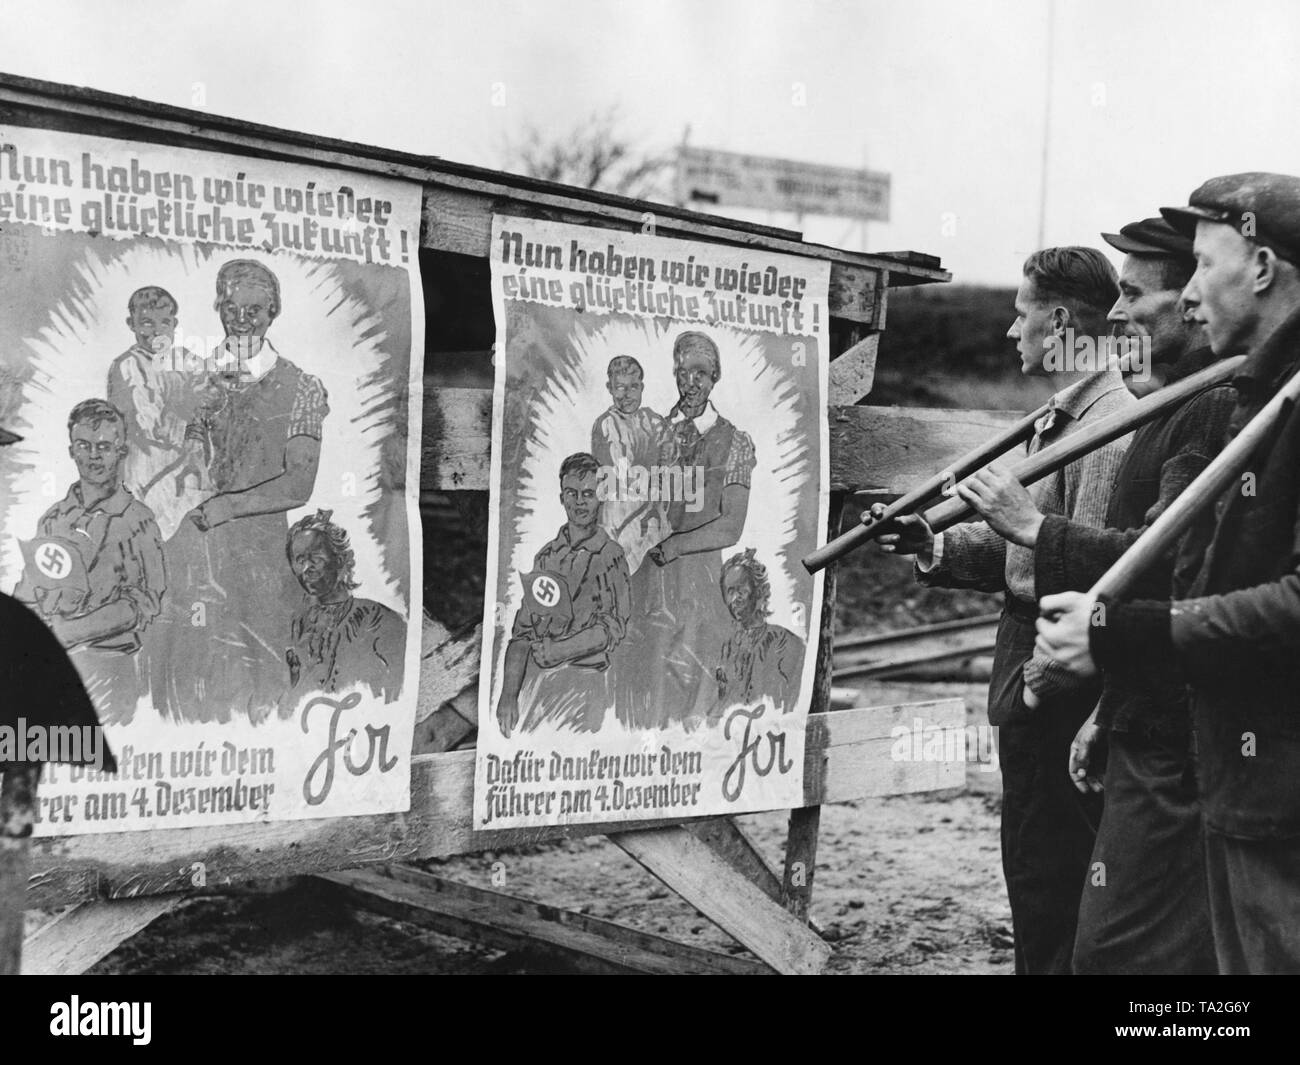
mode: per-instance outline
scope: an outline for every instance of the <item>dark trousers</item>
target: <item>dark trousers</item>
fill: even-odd
[[[1108,754],[1104,779],[1105,804],[1082,896],[1074,954],[1074,971],[1083,974],[1208,974],[1217,970],[1210,922],[1201,820],[1188,739],[1165,739],[1113,731],[1108,734]]]
[[[1205,837],[1210,914],[1219,969],[1223,974],[1300,974],[1300,839],[1264,840],[1242,840],[1223,836],[1207,827]]]
[[[1069,974],[1081,893],[1088,869],[1102,806],[1101,796],[1079,794],[1070,782],[1068,770],[1069,747],[1077,731],[1096,703],[1097,692],[1090,689],[1077,697],[1053,699],[1030,711],[1023,703],[1023,666],[1032,653],[1036,629],[1030,611],[1008,607],[1000,622],[990,686],[989,721],[999,725],[999,755],[1003,784],[1002,824],[1001,828],[1003,867],[1012,914],[1016,974]]]

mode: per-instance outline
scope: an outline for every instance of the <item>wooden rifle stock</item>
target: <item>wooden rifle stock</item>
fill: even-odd
[[[1081,428],[1058,442],[1015,464],[1010,473],[1026,486],[1051,474],[1095,449],[1123,436],[1177,407],[1207,387],[1229,379],[1246,359],[1244,355],[1220,361],[1139,400],[1136,405]],[[937,482],[942,486],[951,481],[946,470],[886,509],[881,518],[849,531],[803,559],[804,568],[814,573],[858,547],[889,531],[894,519],[907,511],[898,508],[899,504]],[[973,512],[961,499],[954,497],[935,505],[922,515],[933,531],[939,532],[969,518]],[[967,457],[984,456],[977,466],[969,466],[965,458],[962,465],[967,467],[961,476],[967,476],[1015,444],[1012,434],[1021,431],[1027,421],[1031,437],[1038,412],[1019,423],[993,443]],[[995,450],[995,444],[1006,442],[1000,450]]]
[[[1217,500],[1241,474],[1260,445],[1289,414],[1300,397],[1300,372],[1291,377],[1269,401],[1240,431],[1202,472],[1092,587],[1090,594],[1120,597],[1131,587],[1134,580],[1175,546],[1194,520]]]

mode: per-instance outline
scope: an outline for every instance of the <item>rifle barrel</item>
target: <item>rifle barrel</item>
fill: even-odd
[[[1088,425],[1012,466],[1012,474],[1025,486],[1048,476],[1093,450],[1125,435],[1169,412],[1206,388],[1230,379],[1245,360],[1245,356],[1236,356],[1218,362],[1140,399],[1135,405]],[[815,572],[888,530],[889,519],[896,516],[887,510],[881,519],[854,528],[806,557],[802,562],[809,572]],[[960,499],[954,496],[930,508],[922,515],[933,530],[939,532],[969,518],[974,511]],[[1009,439],[1012,431],[1021,429],[1028,420],[1032,435],[1032,421],[1027,417],[998,439]],[[992,450],[991,444],[983,450]]]
[[[1196,518],[1220,497],[1245,468],[1260,445],[1288,415],[1300,397],[1300,372],[1291,377],[1263,408],[1257,413],[1120,558],[1099,579],[1091,590],[1092,594],[1119,597],[1132,586],[1133,581],[1175,545]]]

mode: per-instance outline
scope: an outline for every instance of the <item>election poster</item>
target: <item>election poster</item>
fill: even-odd
[[[488,828],[692,817],[791,807],[802,803],[805,730],[813,683],[822,583],[799,565],[825,529],[828,504],[826,404],[829,264],[778,254],[499,215],[493,223],[491,261],[497,331],[487,585],[475,789],[475,825]]]
[[[0,124],[0,426],[22,439],[0,449],[0,588],[35,611],[68,651],[94,701],[103,735],[40,737],[42,742],[108,743],[118,767],[50,765],[43,772],[36,834],[46,836],[369,814],[409,809],[409,766],[420,649],[421,544],[417,509],[423,322],[417,255],[420,187],[360,173]],[[33,753],[34,730],[24,731],[21,692],[5,692],[18,725],[0,736],[0,761]]]

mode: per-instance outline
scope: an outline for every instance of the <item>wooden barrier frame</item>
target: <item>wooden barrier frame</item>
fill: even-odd
[[[806,748],[804,806],[792,812],[784,871],[773,869],[734,822],[722,817],[481,832],[471,828],[473,751],[455,750],[475,729],[480,630],[454,635],[426,617],[410,812],[390,815],[39,839],[32,845],[29,905],[75,907],[30,936],[26,971],[81,971],[190,892],[252,880],[318,873],[354,903],[498,945],[532,941],[604,970],[817,972],[830,950],[806,925],[821,803],[962,786],[960,763],[892,761],[890,728],[920,718],[941,728],[965,725],[961,700],[829,712],[830,665],[835,576],[831,567],[821,622],[817,683]],[[459,387],[456,366],[486,367],[493,334],[487,255],[492,214],[504,213],[639,232],[650,222],[659,235],[822,259],[830,263],[832,534],[845,492],[861,489],[899,492],[1003,426],[1008,416],[992,412],[932,412],[856,406],[870,390],[891,287],[950,280],[936,258],[912,252],[866,255],[802,242],[797,233],[443,161],[282,130],[90,90],[0,74],[0,129],[8,123],[372,173],[418,182],[423,188],[420,263],[427,316],[421,502],[432,505],[447,493],[482,493],[488,489],[491,390]],[[740,962],[570,914],[558,923],[525,900],[446,883],[396,863],[603,833],[751,950],[763,964]],[[470,305],[459,318],[443,314],[448,304]]]

